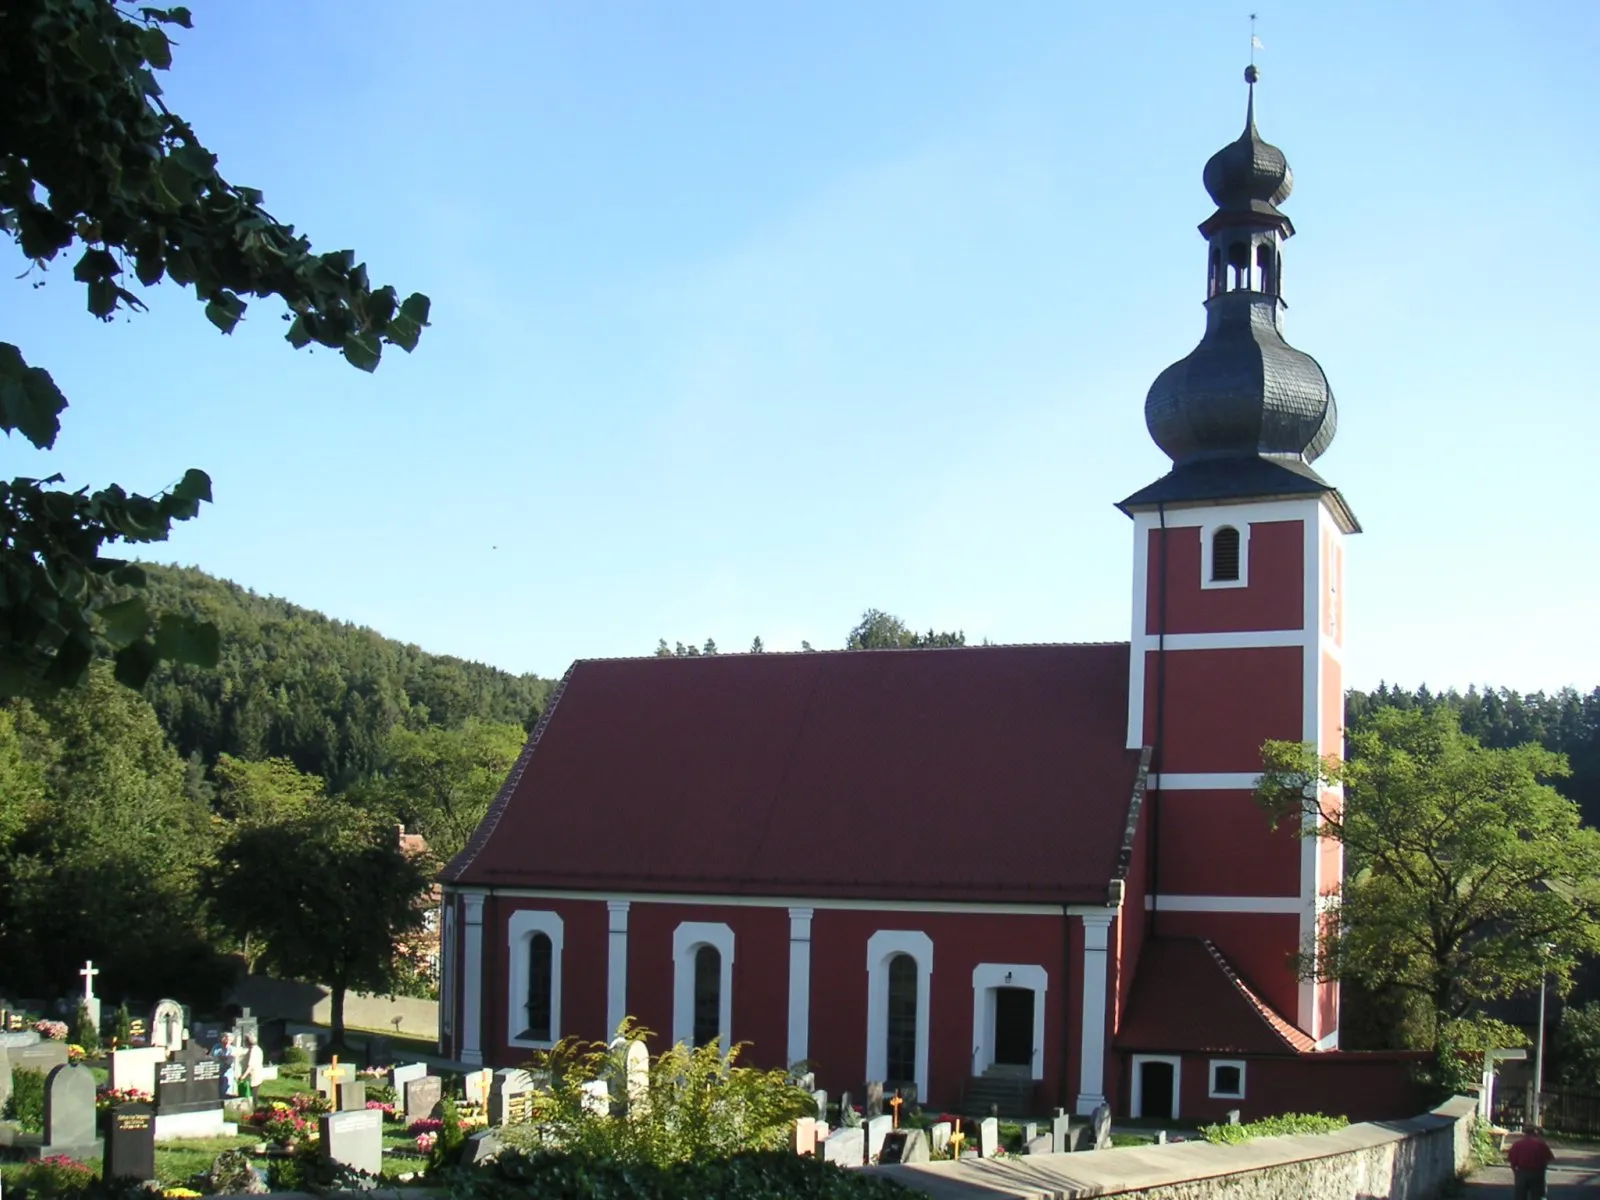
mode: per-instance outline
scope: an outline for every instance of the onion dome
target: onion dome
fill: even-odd
[[[1292,173],[1282,151],[1261,139],[1256,128],[1253,109],[1253,87],[1260,74],[1252,65],[1244,74],[1250,88],[1245,129],[1238,139],[1220,150],[1206,163],[1203,174],[1204,185],[1220,212],[1254,212],[1275,214],[1277,206],[1291,194],[1293,183]]]

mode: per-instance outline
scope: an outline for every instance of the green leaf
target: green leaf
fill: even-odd
[[[378,339],[374,335],[366,334],[360,335],[352,334],[347,336],[343,345],[343,352],[347,360],[353,365],[369,373],[375,370],[380,361],[381,349]]]
[[[416,322],[419,326],[426,327],[429,323],[431,304],[429,297],[421,293],[413,293],[401,304],[400,311],[401,316],[406,317]]]
[[[203,667],[215,667],[220,657],[220,635],[216,626],[181,614],[164,613],[160,616],[154,642],[156,651],[161,658]]]
[[[118,682],[135,690],[142,689],[159,660],[154,646],[148,641],[137,641],[117,651],[114,657],[114,676]]]
[[[185,472],[184,477],[170,490],[173,496],[180,499],[209,502],[213,500],[210,477],[202,470],[191,468]]]
[[[176,6],[167,11],[166,20],[186,29],[192,28],[192,19],[190,10],[183,6]]]
[[[144,637],[151,621],[144,598],[135,596],[100,609],[98,613],[106,640],[115,648],[124,648]]]
[[[41,368],[28,367],[16,345],[0,342],[0,428],[19,431],[35,446],[44,450],[52,446],[59,431],[59,416],[68,403],[48,372]]]
[[[111,278],[121,273],[121,268],[114,256],[102,248],[88,248],[74,267],[73,278],[79,282],[88,283]]]
[[[87,307],[92,314],[109,321],[115,310],[121,289],[108,279],[97,279],[87,285]]]
[[[140,35],[140,50],[149,65],[159,70],[165,70],[170,68],[172,60],[170,41],[161,29],[149,26]]]
[[[207,318],[224,334],[230,334],[238,322],[246,306],[237,296],[227,292],[222,292],[208,302],[205,310]]]
[[[294,348],[299,349],[305,347],[313,340],[307,328],[307,323],[304,315],[297,315],[292,322],[285,336]]]

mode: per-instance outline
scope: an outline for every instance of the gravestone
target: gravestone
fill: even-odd
[[[64,1156],[78,1161],[91,1162],[101,1157],[103,1146],[96,1133],[95,1079],[87,1067],[67,1065],[54,1068],[46,1079],[43,1140],[38,1158]]]
[[[232,1032],[236,1043],[241,1043],[246,1036],[252,1037],[259,1043],[261,1039],[260,1034],[260,1020],[253,1015],[251,1008],[244,1007],[239,1016],[235,1019]]]
[[[81,1001],[86,1009],[91,1026],[98,1033],[101,1026],[102,1011],[100,998],[93,992],[93,978],[102,972],[93,966],[92,960],[87,960],[83,969],[78,972],[84,981],[84,993]]]
[[[494,1077],[494,1071],[488,1067],[483,1069],[466,1074],[463,1080],[464,1098],[467,1103],[487,1107],[490,1092]]]
[[[795,1120],[792,1127],[790,1140],[791,1150],[798,1156],[814,1156],[816,1152],[817,1138],[817,1122],[815,1118],[801,1117]]]
[[[926,1163],[930,1160],[928,1133],[917,1129],[905,1128],[891,1131],[885,1139],[878,1161],[882,1165]]]
[[[1160,1130],[1155,1133],[1154,1142],[1157,1145],[1164,1145],[1168,1144],[1168,1135],[1166,1130]]]
[[[508,1114],[514,1099],[530,1092],[533,1086],[532,1078],[526,1070],[512,1068],[495,1071],[488,1102],[487,1120],[491,1127],[512,1123]]]
[[[47,1075],[57,1067],[68,1065],[69,1057],[65,1042],[47,1040],[9,1048],[8,1055],[13,1070],[31,1070]]]
[[[868,1162],[875,1160],[880,1153],[885,1139],[893,1127],[893,1119],[885,1114],[867,1118],[865,1123],[866,1135],[866,1158]]]
[[[136,1089],[153,1097],[155,1092],[157,1070],[160,1064],[166,1061],[167,1052],[158,1046],[113,1050],[109,1060],[109,1087],[118,1090]]]
[[[37,1031],[29,1030],[9,1030],[0,1032],[0,1047],[13,1049],[38,1044],[42,1041],[42,1037]]]
[[[331,1113],[319,1117],[320,1148],[323,1159],[372,1176],[382,1174],[382,1110],[364,1109]]]
[[[498,1138],[493,1129],[485,1129],[471,1135],[467,1140],[463,1155],[463,1163],[469,1167],[491,1161],[505,1149],[504,1143]]]
[[[409,1080],[404,1084],[403,1097],[405,1119],[408,1124],[414,1121],[431,1117],[442,1098],[442,1080],[437,1076],[427,1075],[421,1078]]]
[[[841,1127],[853,1127],[859,1125],[859,1116],[855,1114],[851,1102],[851,1096],[849,1092],[843,1092],[840,1097],[839,1104],[839,1123]]]
[[[624,1058],[625,1098],[629,1115],[642,1115],[647,1112],[649,1105],[649,1091],[650,1079],[648,1050],[642,1040],[635,1039],[629,1042]]]
[[[990,1116],[981,1119],[978,1123],[978,1135],[977,1142],[979,1156],[986,1159],[993,1157],[998,1145],[998,1121],[996,1117]]]
[[[155,1178],[154,1149],[155,1145],[154,1110],[147,1104],[125,1104],[111,1109],[107,1118],[102,1178],[110,1179],[119,1177],[143,1182]]]
[[[883,1085],[881,1081],[868,1081],[865,1086],[865,1106],[864,1115],[869,1118],[882,1115],[884,1106],[884,1096]]]
[[[389,1066],[393,1061],[393,1044],[389,1037],[382,1035],[373,1035],[368,1038],[365,1049],[366,1063],[367,1067]]]
[[[1036,1123],[1031,1122],[1023,1123],[1022,1130],[1022,1137],[1021,1139],[1024,1144],[1038,1136],[1038,1128]]]
[[[933,1153],[942,1154],[948,1152],[953,1128],[952,1123],[948,1121],[935,1121],[930,1128],[931,1149]]]
[[[1241,1110],[1237,1109],[1228,1110],[1225,1116],[1225,1120],[1227,1124],[1236,1126],[1241,1124]]]
[[[337,1106],[337,1088],[341,1085],[355,1082],[355,1069],[351,1064],[336,1062],[317,1067],[314,1074],[316,1091],[331,1104]]]
[[[1071,1148],[1069,1144],[1070,1119],[1062,1108],[1056,1108],[1051,1119],[1051,1135],[1053,1152],[1059,1153],[1066,1152]]]
[[[826,1120],[828,1113],[828,1095],[825,1089],[817,1089],[812,1092],[813,1101],[815,1106],[815,1115],[817,1120]]]
[[[336,1095],[336,1110],[342,1112],[364,1110],[366,1106],[366,1086],[364,1081],[354,1080],[338,1083]]]
[[[863,1128],[857,1127],[843,1127],[833,1131],[822,1144],[822,1157],[825,1162],[836,1163],[843,1166],[861,1166],[864,1161],[865,1134]]]
[[[814,1072],[805,1072],[792,1080],[794,1086],[798,1087],[801,1091],[814,1091],[816,1086]]]
[[[1038,1155],[1054,1153],[1053,1140],[1047,1133],[1027,1140],[1023,1144],[1022,1153],[1026,1155]]]
[[[226,1122],[220,1085],[221,1065],[200,1043],[192,1040],[183,1044],[174,1057],[156,1066],[155,1115],[155,1135],[158,1141],[182,1137],[210,1137],[233,1136],[237,1126]]]
[[[1097,1150],[1108,1149],[1112,1147],[1111,1136],[1111,1114],[1108,1105],[1102,1103],[1095,1108],[1092,1115],[1092,1149]]]
[[[158,1046],[175,1053],[182,1045],[185,1022],[184,1007],[173,999],[162,999],[153,1007],[149,1023],[148,1046]]]
[[[398,1095],[402,1093],[406,1084],[413,1080],[422,1078],[428,1074],[427,1064],[419,1062],[395,1066],[390,1069],[388,1077],[389,1085]]]
[[[310,1062],[315,1064],[318,1060],[321,1046],[320,1040],[315,1033],[296,1033],[291,1040],[291,1044],[296,1048],[306,1053]]]

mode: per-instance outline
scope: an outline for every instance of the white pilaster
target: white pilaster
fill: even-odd
[[[467,891],[463,896],[464,908],[463,937],[464,976],[461,1021],[461,1061],[469,1065],[482,1065],[483,951],[484,893]]]
[[[811,925],[814,909],[791,906],[789,910],[790,928],[787,1063],[792,1064],[804,1061],[808,1056],[809,1012],[811,949]]]
[[[1089,1115],[1106,1100],[1104,1085],[1108,987],[1108,952],[1109,928],[1117,912],[1109,910],[1102,914],[1082,916],[1084,931],[1084,951],[1082,969],[1082,1019],[1080,1033],[1080,1086],[1075,1106],[1078,1115]]]
[[[612,1037],[623,1020],[629,1015],[627,1009],[627,969],[629,901],[607,900],[608,918],[607,1013],[606,1038]]]

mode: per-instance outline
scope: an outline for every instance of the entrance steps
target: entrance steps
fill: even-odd
[[[962,1109],[964,1114],[979,1117],[989,1116],[992,1108],[1002,1117],[1014,1118],[1030,1116],[1035,1081],[1025,1074],[1021,1076],[1001,1073],[970,1077],[964,1092]]]

